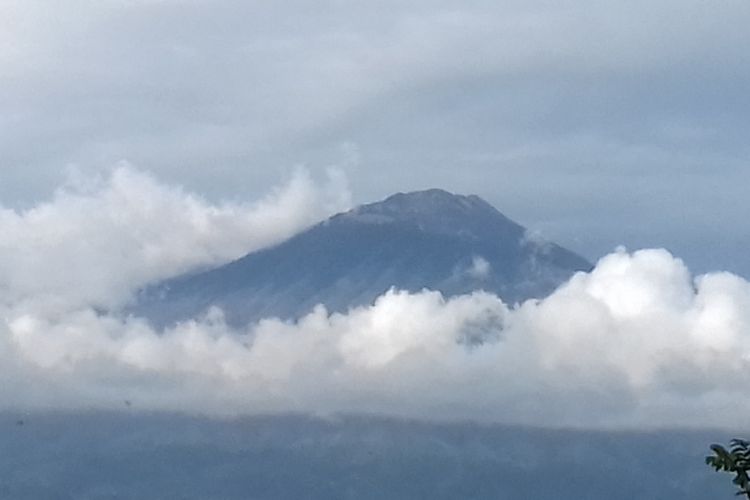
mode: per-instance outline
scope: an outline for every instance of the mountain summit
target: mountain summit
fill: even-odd
[[[380,202],[361,206],[347,212],[336,215],[276,246],[249,254],[231,263],[197,274],[183,276],[150,287],[142,292],[133,312],[148,318],[156,325],[163,326],[201,314],[213,305],[222,308],[229,323],[238,326],[269,316],[293,320],[305,314],[318,304],[323,304],[331,311],[343,311],[355,306],[367,304],[392,287],[416,292],[426,288],[440,291],[448,297],[481,289],[495,293],[509,302],[547,295],[576,271],[589,270],[592,266],[585,259],[553,243],[529,237],[525,228],[509,219],[479,197],[456,195],[437,189],[409,193],[398,193]]]
[[[395,194],[381,202],[361,206],[333,218],[359,222],[364,224],[395,223],[411,224],[423,232],[453,236],[465,239],[478,241],[487,237],[490,232],[496,237],[509,238],[519,238],[525,232],[524,228],[504,216],[488,203],[475,195],[465,196],[452,194],[439,188],[424,191]]]

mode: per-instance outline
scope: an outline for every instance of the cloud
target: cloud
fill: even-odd
[[[126,158],[216,199],[245,196],[276,179],[278,166],[306,162],[317,168],[340,160],[339,144],[357,143],[362,160],[351,180],[362,201],[413,188],[444,186],[456,191],[477,193],[558,241],[572,241],[575,248],[595,258],[625,238],[630,246],[667,245],[707,268],[717,267],[704,256],[727,252],[724,265],[738,265],[748,243],[743,236],[708,250],[703,232],[720,226],[719,234],[743,234],[745,206],[747,104],[750,3],[740,0],[712,4],[699,0],[653,2],[596,0],[557,3],[515,0],[463,2],[318,2],[313,13],[305,2],[72,0],[54,5],[36,0],[7,0],[0,4],[0,104],[0,166],[3,172],[0,194],[7,205],[21,206],[44,197],[59,182],[61,166],[70,163],[92,168]],[[673,219],[690,214],[690,229],[675,227]]]
[[[105,175],[92,177],[73,170],[65,185],[57,190],[52,199],[26,210],[0,209],[0,232],[4,235],[0,248],[0,302],[13,307],[62,312],[82,307],[116,308],[129,300],[133,291],[146,284],[197,268],[229,261],[251,251],[279,242],[336,211],[348,208],[350,201],[345,181],[338,172],[332,171],[323,185],[317,185],[305,170],[297,170],[286,183],[255,203],[211,203],[200,196],[180,188],[163,184],[150,175],[122,163]]]
[[[680,261],[661,251],[614,253],[547,299],[510,310],[494,297],[480,294],[446,301],[435,294],[389,293],[372,307],[332,316],[319,309],[295,326],[268,320],[238,333],[225,327],[218,312],[169,332],[155,332],[138,319],[120,317],[117,310],[140,284],[218,263],[278,241],[350,203],[339,176],[318,185],[303,171],[258,203],[216,203],[208,200],[254,195],[277,176],[275,167],[308,160],[314,168],[347,159],[357,194],[371,198],[399,190],[439,185],[484,195],[556,241],[569,242],[588,255],[597,255],[623,240],[634,246],[666,244],[703,268],[746,267],[746,137],[750,3],[745,1],[619,2],[440,2],[321,2],[312,10],[302,2],[76,1],[63,3],[9,0],[0,4],[0,138],[3,208],[0,212],[0,386],[2,406],[117,406],[123,393],[143,408],[228,413],[299,409],[306,411],[373,411],[418,416],[572,425],[736,424],[732,417],[746,413],[747,282],[730,274],[691,275]],[[126,157],[190,188],[177,188],[124,165],[95,179],[73,178],[49,200],[38,202],[61,179],[60,166],[69,163],[93,170]]]
[[[167,186],[129,166],[120,166],[101,179],[73,178],[51,200],[24,212],[2,211],[0,229],[8,236],[0,252],[0,409],[114,409],[159,410],[216,415],[247,415],[273,412],[336,413],[373,413],[432,420],[468,419],[487,422],[579,427],[742,426],[749,409],[750,282],[726,272],[693,277],[683,262],[664,250],[618,251],[601,259],[591,273],[579,273],[547,298],[511,308],[494,295],[482,292],[446,299],[436,292],[409,293],[391,289],[373,304],[334,315],[319,306],[295,323],[268,318],[239,330],[227,326],[219,309],[164,331],[156,331],[144,320],[117,311],[139,285],[196,267],[214,264],[279,240],[311,223],[315,216],[347,203],[347,191],[335,176],[321,187],[303,171],[257,203],[213,205],[179,188]]]
[[[475,279],[480,280],[486,279],[490,274],[492,269],[490,264],[487,260],[480,256],[474,256],[471,267],[469,268],[467,272],[469,276]]]

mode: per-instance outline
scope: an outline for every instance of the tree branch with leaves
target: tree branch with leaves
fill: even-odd
[[[714,454],[706,457],[706,464],[712,467],[717,471],[722,471],[734,474],[733,482],[738,488],[737,496],[745,496],[750,500],[750,442],[740,439],[732,439],[728,449],[721,445],[715,444],[711,445],[710,447]]]

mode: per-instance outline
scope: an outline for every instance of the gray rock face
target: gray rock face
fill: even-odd
[[[585,259],[553,243],[529,237],[524,227],[510,220],[478,196],[462,196],[435,189],[394,195],[381,202],[361,206],[333,217],[274,247],[255,252],[218,268],[170,280],[150,287],[141,293],[132,312],[146,317],[160,327],[201,314],[213,305],[222,308],[230,325],[240,326],[264,317],[297,318],[307,313],[317,304],[323,304],[331,311],[344,311],[355,306],[368,304],[391,287],[416,292],[426,288],[451,296],[481,289],[495,293],[509,302],[547,295],[575,272],[589,270],[592,266]]]

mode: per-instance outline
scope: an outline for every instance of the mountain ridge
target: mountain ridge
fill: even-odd
[[[352,307],[368,304],[392,287],[415,292],[430,288],[451,296],[482,289],[497,294],[508,302],[545,296],[576,272],[591,269],[591,264],[582,257],[551,242],[541,242],[528,237],[528,231],[476,195],[456,195],[438,188],[407,193],[397,193],[381,201],[363,205],[333,216],[275,246],[251,253],[222,266],[172,279],[149,287],[141,293],[133,311],[160,327],[199,315],[212,306],[221,307],[230,325],[239,326],[270,316],[294,320],[309,312],[316,304],[323,304],[332,312],[343,312]]]

